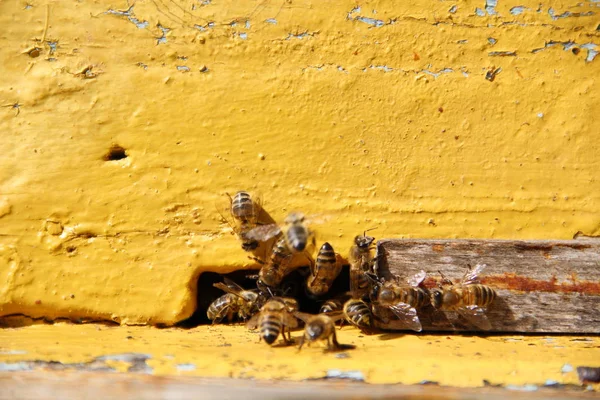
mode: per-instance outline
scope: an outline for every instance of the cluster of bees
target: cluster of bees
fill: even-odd
[[[261,264],[254,289],[245,289],[229,279],[213,284],[226,293],[209,304],[206,316],[214,323],[237,319],[246,321],[249,329],[259,329],[261,339],[272,345],[280,335],[287,344],[293,343],[290,331],[304,322],[304,332],[299,341],[300,349],[306,342],[327,341],[327,349],[334,350],[349,348],[354,346],[339,344],[336,335],[336,323],[345,321],[367,333],[373,333],[378,326],[391,324],[398,329],[423,330],[417,312],[429,305],[440,311],[455,311],[479,329],[489,330],[491,326],[485,314],[485,309],[494,301],[496,294],[493,288],[478,283],[478,276],[486,266],[482,263],[467,271],[461,281],[455,284],[442,275],[437,288],[429,289],[422,285],[427,275],[423,270],[403,282],[397,277],[386,279],[379,274],[376,258],[373,254],[374,237],[363,234],[355,237],[349,253],[349,291],[328,297],[329,291],[342,269],[342,259],[328,242],[321,245],[315,260],[312,255],[316,247],[315,234],[303,213],[294,212],[289,214],[282,225],[274,223],[264,223],[262,207],[258,198],[253,198],[247,191],[239,191],[232,197],[228,195],[228,205],[220,210],[221,216],[227,221],[241,241],[244,251],[253,252],[266,243],[270,243],[268,255],[261,258],[251,257]],[[310,314],[300,311],[298,301],[288,293],[283,281],[296,269],[298,255],[304,257],[310,268],[303,278],[303,287],[306,295],[320,303],[319,314]]]

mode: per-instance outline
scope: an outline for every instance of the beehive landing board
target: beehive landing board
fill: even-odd
[[[492,325],[492,332],[600,333],[600,240],[579,240],[563,241],[542,240],[538,241],[490,240],[385,240],[379,241],[377,246],[379,269],[384,276],[397,275],[403,279],[412,275],[423,269],[429,274],[424,283],[427,287],[435,287],[440,277],[439,271],[456,284],[470,267],[482,262],[487,265],[481,277],[481,282],[496,289],[498,297],[486,312]],[[424,331],[463,330],[474,330],[467,322],[450,313],[435,312],[432,308],[419,313]]]

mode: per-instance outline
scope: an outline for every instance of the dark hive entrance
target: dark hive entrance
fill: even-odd
[[[256,289],[256,278],[258,274],[259,270],[242,270],[223,275],[213,272],[206,272],[200,275],[197,285],[197,303],[196,310],[190,318],[178,324],[181,327],[189,328],[204,324],[208,324],[212,323],[206,316],[207,309],[212,302],[225,293],[219,289],[214,287],[213,284],[219,282],[223,282],[223,277],[227,277],[245,289]],[[282,290],[286,296],[295,298],[299,304],[300,311],[314,314],[318,313],[321,305],[324,301],[345,293],[349,292],[349,266],[344,266],[341,272],[333,284],[329,292],[321,298],[315,298],[306,293],[304,283],[309,272],[307,267],[303,267],[299,268],[287,275],[281,285]]]

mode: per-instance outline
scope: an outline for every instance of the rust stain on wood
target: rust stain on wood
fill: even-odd
[[[600,282],[580,281],[575,281],[575,275],[571,276],[572,283],[565,282],[559,283],[557,278],[554,276],[549,280],[536,280],[512,273],[505,273],[504,275],[486,276],[481,279],[482,283],[492,286],[496,288],[500,288],[518,291],[531,292],[573,293],[577,293],[589,295],[600,295]]]

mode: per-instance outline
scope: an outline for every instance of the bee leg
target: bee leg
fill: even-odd
[[[299,344],[298,351],[300,351],[304,344],[305,338],[304,334],[299,340]]]
[[[265,265],[266,263],[266,262],[257,257],[252,256],[248,256],[248,258],[262,265]]]
[[[285,326],[282,331],[282,335],[287,345],[295,343],[294,342],[291,336],[291,332],[288,326],[287,333],[287,338],[285,335]]]

